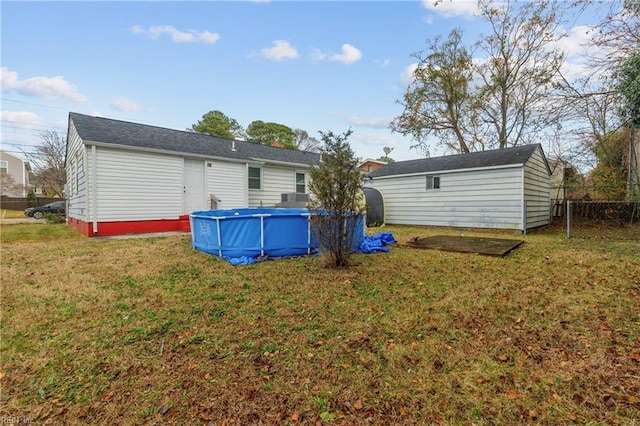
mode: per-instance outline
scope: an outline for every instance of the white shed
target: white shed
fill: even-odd
[[[550,223],[550,170],[540,143],[497,150],[397,162],[391,163],[369,174],[365,185],[378,189],[384,197],[385,222],[389,224],[420,225],[452,227],[516,229],[524,231]]]
[[[188,212],[213,208],[272,207],[280,202],[284,193],[308,193],[309,168],[319,160],[319,154],[214,137],[207,135],[79,114],[69,113],[66,164],[67,178],[66,191],[68,222],[84,235],[94,236],[189,230]]]

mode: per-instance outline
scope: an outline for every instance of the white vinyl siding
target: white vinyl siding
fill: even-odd
[[[218,208],[223,209],[243,208],[248,206],[248,198],[246,170],[247,170],[246,164],[217,161],[208,161],[206,169],[208,190],[207,197],[213,195],[219,199]]]
[[[545,225],[550,223],[550,186],[549,173],[542,154],[538,148],[524,166],[524,198],[527,208],[527,229]]]
[[[70,122],[68,136],[67,157],[70,161],[73,159],[74,168],[68,167],[67,174],[66,188],[69,193],[65,194],[67,201],[67,216],[73,218],[83,221],[88,221],[90,217],[89,207],[90,201],[88,197],[87,154],[87,150],[82,141],[78,135],[74,125]]]
[[[369,185],[379,190],[383,195],[385,206],[385,221],[390,224],[491,228],[520,229],[522,224],[522,170],[520,166],[515,167],[483,170],[438,173],[440,184],[440,190],[425,190],[425,175],[399,176],[374,179]]]
[[[182,212],[183,196],[183,158],[176,156],[155,154],[131,151],[123,151],[98,147],[96,168],[97,176],[97,209],[99,222],[168,219],[175,219]]]
[[[249,207],[272,207],[281,202],[283,193],[292,193],[296,191],[296,181],[295,176],[296,172],[296,168],[277,165],[265,164],[262,168],[263,176],[262,174],[263,189],[260,191],[249,191]],[[308,180],[308,174],[304,177]]]

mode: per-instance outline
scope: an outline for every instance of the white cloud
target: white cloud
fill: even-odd
[[[341,49],[341,53],[334,54],[322,52],[321,50],[315,49],[311,54],[311,58],[316,61],[330,60],[333,61],[341,62],[345,64],[351,64],[356,62],[362,58],[362,52],[357,48],[347,43],[343,44]]]
[[[415,71],[418,67],[418,63],[414,63],[404,68],[402,74],[401,72],[400,79],[401,83],[405,86],[409,86],[414,80],[414,73]]]
[[[566,36],[557,41],[556,46],[558,48],[565,52],[569,57],[577,55],[582,55],[587,54],[587,50],[590,50],[594,48],[592,43],[596,29],[590,26],[576,26],[566,32]]]
[[[336,54],[329,56],[330,60],[341,62],[345,64],[351,64],[356,62],[362,58],[362,52],[355,47],[347,43],[342,45],[341,54]]]
[[[356,126],[375,128],[384,129],[388,128],[389,125],[393,118],[387,117],[368,117],[350,116],[346,118],[347,123]]]
[[[112,99],[109,105],[113,108],[119,111],[126,112],[134,111],[139,112],[148,112],[153,111],[153,108],[148,107],[144,106],[138,102],[125,97],[120,96]]]
[[[213,33],[207,30],[201,31],[193,30],[181,31],[171,25],[157,26],[152,26],[147,28],[137,25],[131,26],[131,32],[134,34],[145,35],[154,40],[158,39],[163,35],[168,35],[174,43],[198,43],[212,44],[216,42],[220,39],[220,35],[217,33]]]
[[[5,111],[0,111],[0,119],[3,123],[7,123],[13,125],[18,125],[22,128],[26,128],[31,129],[42,126],[40,119],[37,114],[29,111]]]
[[[261,56],[268,59],[275,60],[291,59],[296,58],[299,56],[297,51],[295,47],[291,45],[288,41],[284,40],[276,40],[272,42],[273,46],[269,48],[265,48],[260,51]]]
[[[446,18],[461,18],[469,20],[473,19],[479,10],[476,0],[443,0],[439,1],[433,0],[423,0],[422,3],[423,7],[429,11],[440,15]],[[432,23],[433,19],[429,17],[425,19],[427,23]]]
[[[15,91],[22,95],[40,98],[62,98],[77,103],[83,103],[87,102],[87,98],[79,92],[76,86],[66,81],[63,76],[48,77],[44,76],[38,76],[20,80],[17,72],[13,71],[6,67],[2,67],[0,75],[0,85],[3,91]]]
[[[376,132],[358,133],[354,132],[351,137],[355,143],[357,142],[367,146],[383,146],[394,147],[397,143],[396,141],[388,131],[386,132],[378,131],[380,132]],[[381,149],[379,154],[374,156],[381,156],[384,154]]]

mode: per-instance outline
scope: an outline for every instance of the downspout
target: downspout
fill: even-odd
[[[91,150],[92,161],[91,193],[91,212],[92,226],[93,236],[98,234],[97,206],[97,150],[95,145],[92,145]]]
[[[526,235],[527,229],[527,215],[526,184],[526,171],[525,173],[527,163],[525,161],[521,170],[522,175],[521,176],[522,199],[522,233]]]

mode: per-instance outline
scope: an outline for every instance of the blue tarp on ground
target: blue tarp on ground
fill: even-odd
[[[379,233],[372,236],[365,236],[358,248],[357,253],[370,254],[380,252],[390,252],[389,248],[384,246],[398,243],[390,232],[385,232],[383,233]],[[276,259],[279,257],[266,257],[262,259],[245,256],[233,258],[226,256],[222,258],[234,265],[247,265],[270,259]],[[311,254],[315,255],[319,254],[316,250]],[[288,258],[292,256],[284,256]]]
[[[372,236],[365,236],[364,240],[360,244],[358,252],[367,254],[379,252],[388,252],[389,250],[386,245],[394,244],[397,242],[393,236],[390,232],[382,232],[384,233],[379,233]]]

